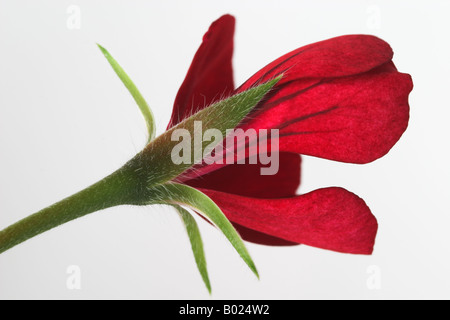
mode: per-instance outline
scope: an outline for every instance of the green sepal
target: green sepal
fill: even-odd
[[[181,205],[189,207],[205,216],[219,229],[220,229],[244,261],[259,279],[259,276],[256,267],[241,238],[233,226],[220,209],[209,197],[200,191],[189,186],[175,183],[169,183],[167,184],[155,186],[149,189],[149,194],[151,198],[146,204],[158,204]]]
[[[261,100],[282,77],[279,77],[218,102],[196,113],[159,136],[149,144],[127,164],[135,169],[147,186],[152,186],[165,183],[170,181],[189,169],[195,164],[202,161],[204,150],[208,147],[209,150],[223,141],[201,141],[200,153],[196,152],[194,137],[196,136],[196,124],[200,122],[202,127],[202,136],[205,131],[211,129],[219,130],[224,138],[226,136],[227,130],[235,128]],[[191,139],[190,144],[192,148],[192,161],[188,163],[175,164],[172,160],[171,156],[172,150],[181,142],[172,140],[172,134],[179,129],[189,133]]]
[[[197,223],[191,214],[185,209],[178,205],[173,205],[179,214],[183,222],[187,232],[191,245],[193,253],[198,269],[205,284],[207,288],[209,293],[211,294],[211,286],[207,270],[207,266],[205,256],[202,238]]]
[[[141,111],[146,123],[148,131],[148,142],[152,141],[155,137],[156,133],[156,128],[153,114],[151,110],[146,101],[136,86],[124,70],[105,48],[98,44],[97,44],[100,49],[115,72],[128,90],[136,102]]]

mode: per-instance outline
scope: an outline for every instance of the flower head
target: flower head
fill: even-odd
[[[187,75],[177,95],[169,127],[225,96],[236,94],[278,76],[283,75],[281,79],[266,96],[238,126],[243,129],[279,129],[279,135],[279,170],[276,175],[264,176],[259,173],[260,164],[217,164],[196,166],[195,172],[187,173],[178,178],[186,184],[199,189],[213,199],[233,223],[244,239],[254,242],[273,245],[304,244],[345,253],[368,254],[372,253],[377,230],[377,221],[363,200],[345,189],[336,187],[320,189],[304,195],[295,195],[300,182],[300,153],[337,161],[362,164],[373,161],[385,155],[399,139],[407,127],[409,116],[408,96],[412,88],[411,76],[398,72],[392,61],[393,53],[389,45],[377,37],[366,35],[351,35],[338,37],[301,47],[277,59],[259,71],[238,88],[234,88],[232,64],[233,40],[235,21],[232,16],[226,14],[212,24],[194,58]]]

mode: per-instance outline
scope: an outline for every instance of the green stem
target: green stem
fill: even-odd
[[[0,232],[0,253],[5,251],[35,236],[60,225],[93,212],[118,205],[129,204],[135,204],[140,197],[139,182],[139,178],[135,173],[132,166],[126,165],[109,176],[89,187],[57,203],[29,216],[6,228]]]

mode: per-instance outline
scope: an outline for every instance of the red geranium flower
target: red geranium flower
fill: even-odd
[[[408,96],[413,87],[410,75],[398,72],[392,61],[393,53],[389,45],[381,39],[366,35],[351,35],[338,37],[299,48],[279,58],[263,68],[237,89],[234,88],[232,62],[235,18],[226,14],[212,24],[195,56],[176,98],[169,128],[201,109],[222,98],[245,90],[283,74],[282,78],[265,98],[251,112],[239,127],[243,129],[279,129],[279,151],[280,165],[278,173],[272,176],[259,175],[261,164],[250,164],[212,165],[196,168],[196,178],[185,174],[177,179],[208,194],[222,210],[245,240],[266,245],[282,245],[303,244],[340,252],[358,254],[372,254],[378,224],[364,200],[340,187],[323,188],[303,195],[296,195],[300,180],[301,154],[319,157],[337,161],[362,164],[373,161],[385,155],[399,139],[407,127],[409,116]]]
[[[221,230],[253,272],[258,275],[255,265],[231,222],[245,240],[268,245],[283,245],[304,244],[345,253],[362,254],[372,253],[378,226],[375,218],[363,200],[351,192],[339,187],[324,188],[302,195],[296,195],[300,180],[301,154],[325,158],[330,160],[361,164],[373,161],[385,155],[399,139],[407,127],[409,116],[408,96],[412,88],[411,76],[398,72],[392,61],[393,52],[387,43],[373,36],[361,35],[344,36],[312,44],[293,51],[272,62],[235,90],[233,81],[232,58],[235,21],[231,15],[225,15],[212,24],[195,56],[186,78],[177,95],[168,131],[155,138],[155,124],[151,110],[135,85],[106,49],[100,47],[111,66],[136,101],[146,121],[149,137],[146,147],[115,172],[87,188],[31,215],[0,231],[0,253],[50,229],[93,212],[119,205],[145,205],[160,204],[173,206],[177,210],[185,225],[197,265],[206,286],[211,291],[201,237],[197,224],[185,207],[201,212]],[[225,134],[237,126],[242,132],[271,132],[255,147],[251,138],[229,148],[227,136],[225,148],[219,143]],[[194,144],[194,161],[190,161],[192,148],[180,148],[171,135],[176,132]],[[219,132],[208,147],[198,136],[204,124],[208,131]],[[271,161],[278,158],[274,175],[262,175],[265,161],[261,159],[263,155]],[[235,151],[239,160],[260,159],[260,164],[230,164],[229,157],[236,158]],[[173,160],[178,150],[182,150],[183,161]],[[218,157],[226,157],[225,165],[217,162]],[[214,157],[214,162],[208,155],[210,145],[215,147],[210,155]]]

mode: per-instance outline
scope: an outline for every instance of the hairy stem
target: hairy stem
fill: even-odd
[[[93,212],[118,205],[129,204],[136,204],[140,198],[139,179],[134,172],[133,167],[127,165],[102,180],[79,192],[34,214],[31,215],[0,231],[0,253],[5,251],[35,236],[60,225]]]

